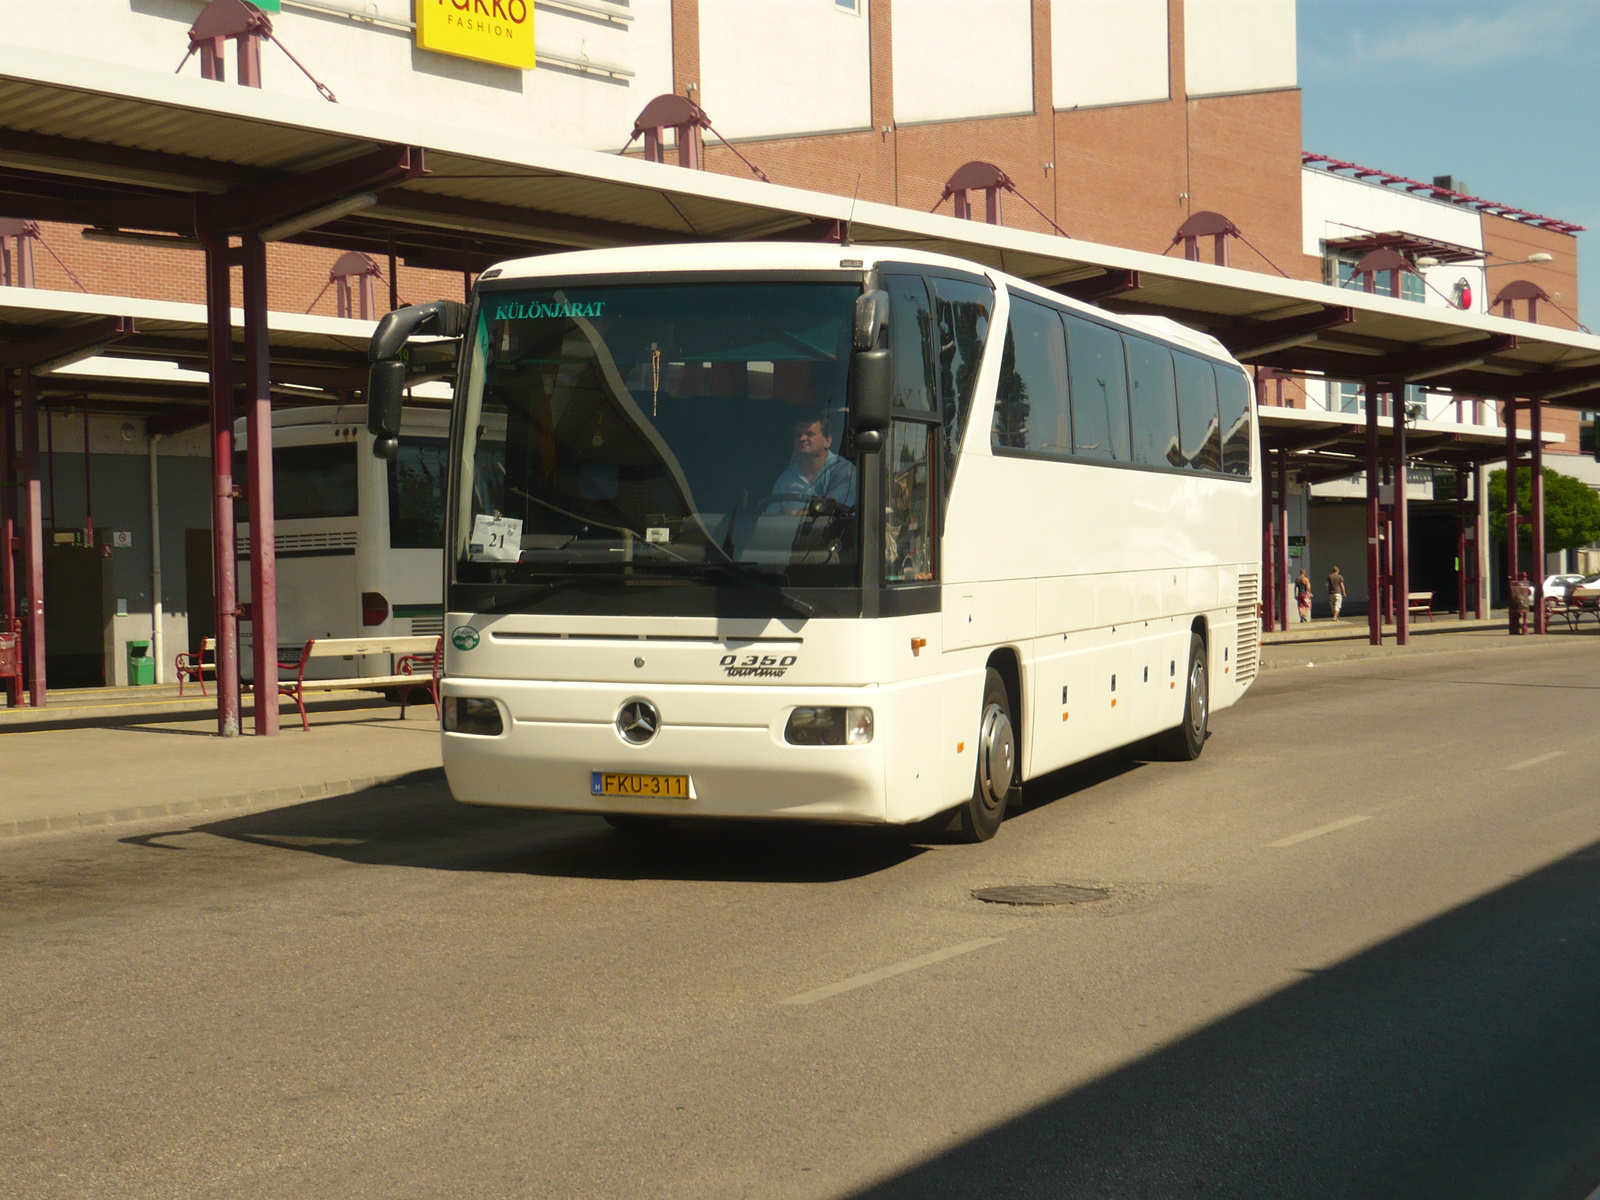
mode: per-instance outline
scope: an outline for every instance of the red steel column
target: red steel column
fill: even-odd
[[[1394,493],[1392,538],[1394,559],[1392,578],[1394,582],[1394,604],[1397,645],[1407,645],[1409,633],[1409,597],[1408,516],[1404,384],[1391,393],[1391,406],[1393,413],[1393,461]]]
[[[27,608],[23,618],[26,648],[25,666],[31,706],[38,708],[46,704],[46,659],[44,602],[42,516],[42,496],[39,475],[39,415],[34,381],[29,369],[21,370],[21,498],[23,569],[26,582]]]
[[[1292,597],[1289,578],[1287,528],[1288,523],[1287,506],[1287,449],[1278,449],[1275,453],[1277,462],[1276,466],[1278,501],[1275,555],[1278,577],[1275,581],[1281,631],[1289,629],[1289,613]]]
[[[272,462],[272,438],[265,245],[252,230],[243,235],[243,292],[248,454],[247,460],[251,563],[251,613],[253,641],[254,734],[274,737],[279,731],[279,711],[275,566],[275,533]]]
[[[16,588],[16,508],[14,483],[16,479],[15,412],[9,370],[0,369],[0,606],[0,632],[12,633],[19,629]],[[7,704],[12,708],[21,705],[22,680],[20,676],[9,676],[6,681]]]
[[[1519,449],[1517,444],[1518,406],[1515,400],[1509,400],[1502,403],[1507,442],[1506,475],[1506,573],[1508,584],[1507,593],[1510,633],[1519,633],[1514,610],[1510,606],[1519,569],[1518,535],[1519,531],[1518,496],[1518,459]]]
[[[1365,388],[1366,405],[1367,573],[1369,640],[1372,645],[1382,645],[1382,634],[1379,529],[1379,493],[1378,412],[1374,384],[1369,381]]]
[[[1276,572],[1274,546],[1274,483],[1268,455],[1263,453],[1263,469],[1262,558],[1261,588],[1262,602],[1262,622],[1264,631],[1271,631],[1275,626],[1276,617],[1275,588]]]
[[[1544,526],[1544,489],[1542,451],[1542,401],[1536,399],[1529,401],[1530,432],[1532,443],[1530,466],[1531,545],[1532,575],[1534,593],[1533,632],[1541,635],[1546,633],[1546,614],[1543,601],[1543,582],[1546,570]]]
[[[1274,525],[1273,491],[1274,487],[1269,451],[1263,446],[1260,451],[1262,482],[1262,550],[1260,584],[1262,630],[1266,632],[1274,629],[1276,614],[1274,591],[1275,574],[1273,529]],[[1258,410],[1266,402],[1266,384],[1263,369],[1257,367],[1254,382]]]
[[[210,427],[212,450],[212,542],[216,643],[217,723],[220,736],[234,737],[240,734],[240,693],[233,466],[234,452],[232,374],[231,284],[225,236],[207,237],[205,257],[207,300]]]

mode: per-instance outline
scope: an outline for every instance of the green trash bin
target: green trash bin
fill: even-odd
[[[127,678],[129,686],[148,686],[154,684],[154,660],[150,653],[150,643],[146,641],[126,641]]]

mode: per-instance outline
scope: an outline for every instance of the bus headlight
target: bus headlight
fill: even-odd
[[[793,710],[786,725],[785,740],[793,745],[865,745],[873,740],[873,711],[865,707],[801,707]]]
[[[499,708],[493,700],[471,697],[445,696],[443,700],[445,731],[482,736],[499,736],[503,731],[503,724]]]

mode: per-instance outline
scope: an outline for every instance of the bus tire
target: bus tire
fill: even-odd
[[[1011,712],[1011,702],[1004,680],[998,671],[991,667],[987,670],[980,713],[980,722],[976,743],[977,760],[972,797],[959,810],[959,833],[962,841],[974,843],[990,840],[1000,828],[1008,803],[1019,795],[1015,726]]]
[[[1185,695],[1183,715],[1180,724],[1157,737],[1156,746],[1161,758],[1171,761],[1194,761],[1202,753],[1208,732],[1209,702],[1209,679],[1205,642],[1198,633],[1191,633],[1189,661],[1185,679]]]

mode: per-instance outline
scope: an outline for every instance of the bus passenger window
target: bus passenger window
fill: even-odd
[[[972,398],[988,332],[994,292],[987,285],[940,278],[933,281],[936,298],[936,327],[939,386],[945,432],[946,469],[944,488],[948,490]]]
[[[892,299],[889,342],[893,355],[894,382],[893,406],[921,412],[934,412],[937,407],[937,389],[933,335],[933,316],[924,279],[916,275],[884,275],[883,284]]]
[[[1223,436],[1222,447],[1222,469],[1226,474],[1248,477],[1251,472],[1250,380],[1241,370],[1220,365],[1215,367],[1220,409],[1220,424]]]
[[[1127,345],[1130,386],[1130,405],[1133,439],[1133,462],[1145,465],[1175,467],[1182,465],[1172,351],[1165,346],[1130,334],[1124,338]]]
[[[1128,416],[1126,365],[1122,340],[1118,333],[1110,328],[1066,313],[1074,456],[1123,463],[1131,461]]]
[[[1221,470],[1221,443],[1215,375],[1211,363],[1196,356],[1174,350],[1183,466],[1193,469],[1214,472]]]
[[[1065,339],[1058,311],[1013,294],[997,392],[992,432],[993,446],[1068,456],[1072,451],[1071,421],[1068,400]]]
[[[884,579],[889,584],[928,583],[934,579],[932,539],[933,524],[931,474],[936,426],[908,421],[896,421],[892,430],[885,462],[887,493],[885,510]]]

